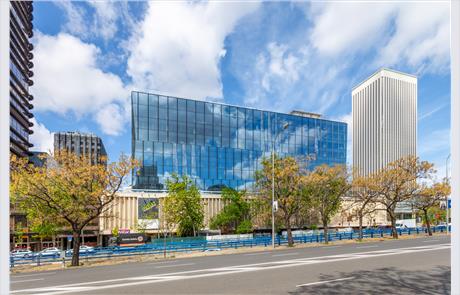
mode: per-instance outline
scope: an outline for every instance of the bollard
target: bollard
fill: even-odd
[[[372,239],[374,234],[372,230],[371,232],[371,237]]]
[[[41,255],[39,253],[38,255],[37,262],[37,266],[40,266],[40,259]]]
[[[10,263],[12,269],[14,266],[14,258],[12,255],[10,258]]]

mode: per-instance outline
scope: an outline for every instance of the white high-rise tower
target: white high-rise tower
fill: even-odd
[[[353,136],[353,165],[360,175],[367,175],[381,169],[388,163],[408,155],[416,155],[417,129],[417,80],[415,76],[387,69],[381,69],[353,89],[352,94]]]

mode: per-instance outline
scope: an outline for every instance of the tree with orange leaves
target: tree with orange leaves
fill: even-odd
[[[27,159],[13,156],[11,160],[11,182],[10,186],[11,194],[29,218],[41,218],[49,222],[70,227],[73,235],[74,247],[71,266],[79,266],[79,258],[80,236],[83,228],[108,210],[114,201],[116,194],[122,186],[133,168],[137,166],[137,162],[126,156],[121,155],[119,161],[105,165],[92,165],[90,159],[62,150],[49,157],[43,167],[37,167],[29,163]]]
[[[446,198],[450,193],[450,185],[446,182],[436,182],[430,185],[423,185],[419,193],[412,199],[412,203],[415,209],[419,210],[423,215],[426,225],[428,233],[431,237],[432,233],[430,224],[429,209],[435,207],[439,207],[440,202]]]

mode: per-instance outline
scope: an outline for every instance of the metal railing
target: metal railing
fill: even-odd
[[[219,251],[223,249],[263,246],[270,246],[272,241],[270,234],[263,236],[256,236],[252,238],[219,240],[212,240],[208,241],[205,237],[199,238],[166,238],[166,242],[162,239],[157,239],[145,245],[129,247],[107,247],[95,248],[94,251],[80,253],[80,260],[87,261],[94,259],[134,256],[139,255],[163,255],[167,256],[173,253],[182,253]],[[39,265],[55,263],[65,263],[71,261],[71,253],[67,252],[63,258],[59,253],[54,256],[46,257],[38,254],[28,257],[10,257],[10,267],[12,268],[18,265]],[[324,233],[321,230],[314,233],[301,235],[293,235],[293,239],[294,243],[321,243],[325,241]],[[341,232],[329,231],[327,240],[332,241],[348,240],[359,239],[359,231]],[[387,237],[392,235],[391,229],[363,229],[363,238],[376,238]],[[399,235],[415,235],[427,233],[427,228],[413,228],[397,229]],[[277,235],[275,239],[277,245],[287,245],[288,241],[287,236]],[[445,232],[447,226],[436,226],[431,228],[434,233],[439,232]]]

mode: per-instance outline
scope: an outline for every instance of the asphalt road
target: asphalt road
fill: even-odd
[[[12,294],[449,294],[450,286],[450,237],[435,236],[430,238],[340,245],[310,248],[297,248],[275,251],[266,251],[241,254],[175,259],[156,262],[132,263],[117,265],[11,275]]]

